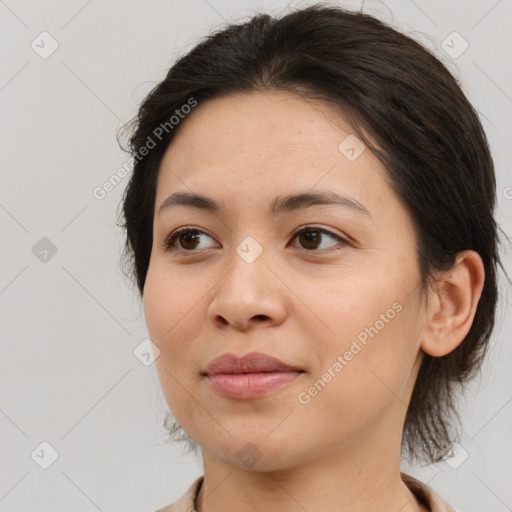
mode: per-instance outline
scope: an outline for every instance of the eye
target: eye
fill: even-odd
[[[164,244],[167,250],[178,250],[190,252],[194,252],[200,242],[201,235],[212,238],[204,232],[195,228],[184,227],[172,232]],[[176,247],[177,241],[181,247]]]
[[[331,238],[331,240],[339,241],[343,246],[348,244],[344,239],[333,233],[327,230],[313,226],[309,226],[296,230],[294,233],[293,239],[297,238],[300,241],[304,248],[310,252],[318,252],[317,250],[321,244],[322,238],[326,236]],[[326,248],[326,252],[330,252],[337,249],[335,248],[337,243]]]
[[[324,247],[325,252],[330,252],[338,249],[334,248],[341,243],[342,246],[348,245],[346,241],[337,235],[327,230],[313,226],[308,226],[296,230],[293,234],[292,240],[298,239],[306,251],[313,252],[320,252],[316,249],[322,249],[322,238],[328,237],[337,242],[326,248]],[[175,231],[169,236],[164,244],[165,249],[171,251],[196,252],[200,244],[200,240],[203,235],[213,240],[207,233],[198,229],[187,226],[179,229]]]

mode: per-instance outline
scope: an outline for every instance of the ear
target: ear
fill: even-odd
[[[485,274],[484,266],[480,255],[473,250],[458,252],[453,267],[449,270],[441,273],[435,283],[433,291],[429,291],[426,324],[420,347],[426,353],[434,357],[440,357],[450,353],[462,342],[469,331],[472,324],[484,284]]]

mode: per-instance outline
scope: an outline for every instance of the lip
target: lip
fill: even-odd
[[[230,353],[224,354],[210,362],[204,373],[214,390],[225,397],[245,399],[259,397],[290,383],[304,373],[302,369],[285,363],[277,358],[258,352],[252,352],[240,357]]]
[[[253,373],[271,372],[304,371],[296,366],[289,365],[278,359],[263,353],[256,352],[252,352],[239,357],[231,353],[226,353],[212,360],[206,368],[205,373],[210,376],[217,374],[230,374]]]

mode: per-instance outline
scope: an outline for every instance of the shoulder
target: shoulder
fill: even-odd
[[[159,509],[154,512],[191,512],[195,511],[195,504],[196,498],[204,479],[204,474],[196,479],[179,499],[172,503],[164,507]]]
[[[415,496],[421,504],[425,506],[430,512],[460,512],[453,508],[438,494],[430,487],[426,484],[411,476],[401,472],[401,478],[404,483]]]

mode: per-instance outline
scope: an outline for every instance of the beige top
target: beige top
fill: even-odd
[[[413,477],[401,472],[401,477],[403,481],[421,504],[426,507],[429,512],[457,512],[446,502],[431,488],[422,482]],[[196,498],[203,482],[204,476],[197,478],[182,496],[176,501],[155,512],[196,512],[195,505]]]

